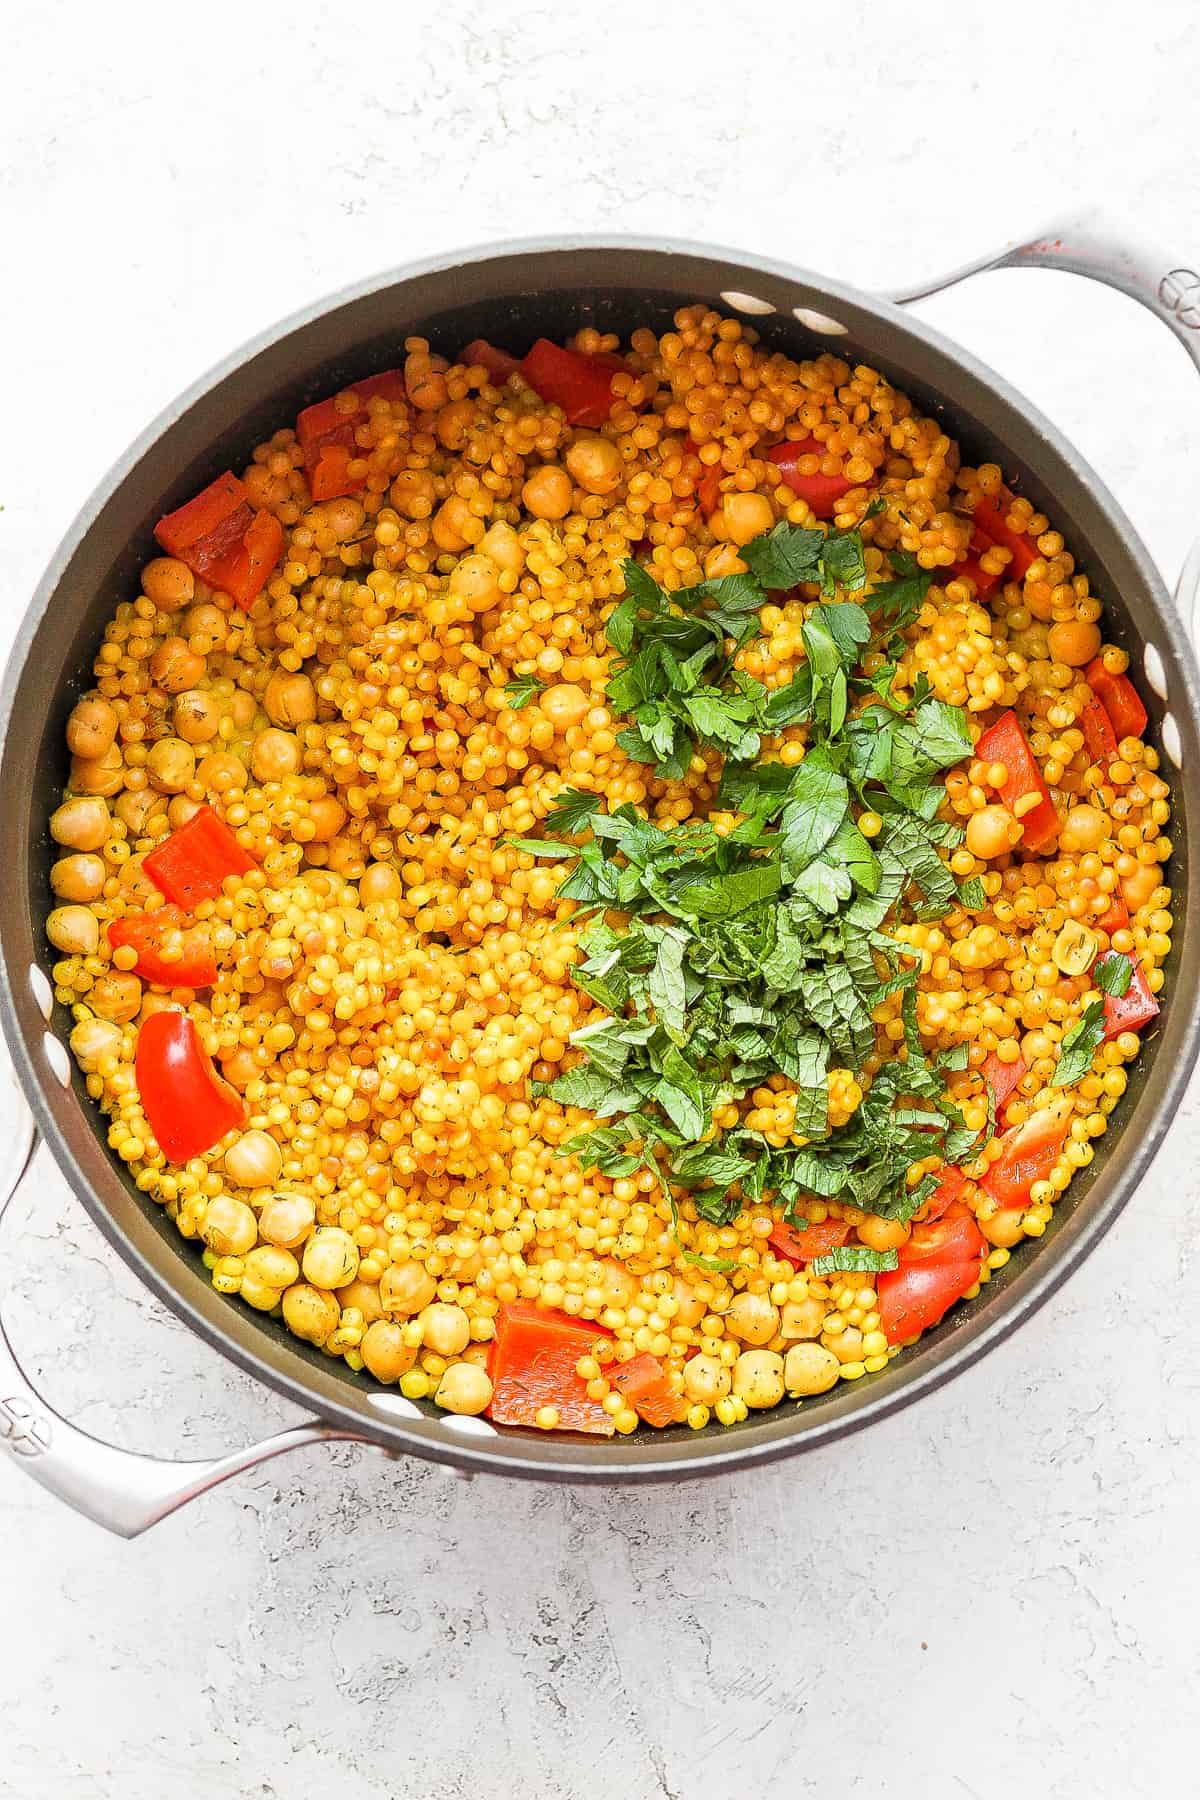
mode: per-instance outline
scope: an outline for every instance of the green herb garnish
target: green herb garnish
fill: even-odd
[[[543,691],[545,684],[541,679],[533,675],[513,677],[505,686],[504,691],[505,698],[511,710],[522,710]]]
[[[1096,1051],[1103,1041],[1106,1027],[1105,1002],[1103,998],[1088,1002],[1074,1026],[1063,1036],[1059,1060],[1051,1083],[1052,1087],[1070,1086],[1089,1072]],[[1092,970],[1093,985],[1104,995],[1123,996],[1128,990],[1133,975],[1133,965],[1130,957],[1118,952],[1111,952],[1096,961]]]
[[[865,1247],[843,1246],[817,1257],[810,1264],[810,1272],[819,1277],[833,1273],[877,1273],[893,1270],[898,1267],[898,1256],[896,1250],[875,1251]]]

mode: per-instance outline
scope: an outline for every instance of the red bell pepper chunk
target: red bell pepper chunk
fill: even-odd
[[[977,1283],[989,1247],[967,1206],[954,1203],[938,1221],[913,1226],[909,1241],[898,1250],[898,1268],[875,1276],[880,1325],[890,1345],[908,1341],[939,1322],[951,1306]]]
[[[297,417],[296,435],[302,451],[312,499],[318,502],[361,491],[366,482],[365,473],[351,477],[347,470],[350,462],[365,455],[357,443],[356,430],[369,419],[368,400],[379,396],[395,403],[406,399],[403,371],[396,369],[358,380],[340,393],[353,392],[359,402],[357,409],[348,412],[338,407],[338,394],[304,409]]]
[[[783,1219],[773,1222],[767,1241],[780,1256],[798,1266],[804,1264],[845,1245],[852,1233],[852,1226],[843,1219],[829,1218],[798,1231]]]
[[[1127,675],[1109,673],[1099,656],[1085,669],[1085,678],[1107,714],[1117,739],[1132,738],[1141,739],[1148,725],[1148,711]]]
[[[619,1391],[645,1422],[657,1428],[678,1422],[686,1415],[687,1404],[683,1397],[671,1391],[665,1369],[657,1358],[648,1353],[641,1353],[609,1373],[610,1386]]]
[[[191,1019],[182,1011],[166,1010],[151,1014],[140,1026],[135,1061],[135,1077],[142,1106],[160,1148],[171,1163],[183,1163],[204,1153],[245,1120],[246,1108],[238,1093],[216,1073]]]
[[[123,916],[110,921],[106,931],[112,947],[132,946],[139,956],[133,972],[142,978],[166,987],[201,988],[211,986],[217,978],[217,964],[207,930],[197,926],[178,906],[169,905]],[[182,954],[175,960],[167,960],[163,954],[166,938],[175,933],[183,933]]]
[[[984,1062],[981,1073],[992,1092],[996,1119],[1002,1122],[1005,1106],[1027,1071],[1023,1058],[1019,1057],[1012,1063],[1004,1063],[996,1053],[991,1053]]]
[[[587,1394],[585,1383],[575,1368],[582,1357],[590,1355],[597,1339],[610,1336],[601,1326],[583,1323],[523,1300],[502,1306],[495,1319],[495,1334],[489,1350],[488,1372],[494,1388],[488,1414],[496,1423],[533,1426],[541,1409],[552,1406],[558,1413],[558,1428],[608,1436],[614,1434],[613,1416]]]
[[[244,485],[228,471],[182,507],[158,520],[154,534],[167,553],[180,559],[212,587],[229,594],[238,605],[248,610],[276,566],[283,549],[283,528],[273,514],[264,509],[254,510]]]
[[[1130,983],[1124,995],[1104,994],[1105,1041],[1124,1031],[1138,1031],[1158,1016],[1160,1009],[1140,963],[1134,958]]]
[[[1117,931],[1127,929],[1130,924],[1130,917],[1127,905],[1118,891],[1109,896],[1110,902],[1108,910],[1096,923],[1098,929],[1104,931],[1111,940]]]
[[[705,518],[711,518],[720,501],[720,482],[723,472],[721,464],[710,467],[702,464],[702,472],[695,489],[696,497],[699,508]]]
[[[570,424],[595,428],[607,423],[613,403],[612,375],[626,368],[620,359],[608,353],[587,354],[559,346],[544,338],[539,338],[519,365],[522,378],[544,400],[561,408]]]
[[[210,807],[203,806],[181,827],[145,856],[143,864],[146,873],[167,899],[186,910],[193,910],[200,901],[218,896],[228,875],[246,873],[257,866],[255,859],[244,850],[232,832]]]
[[[1002,1154],[990,1167],[980,1184],[1003,1209],[1028,1206],[1031,1186],[1048,1176],[1058,1158],[1069,1131],[1074,1112],[1073,1100],[1065,1097],[1030,1116],[1024,1123],[1009,1130],[998,1140]]]
[[[497,387],[503,387],[511,375],[520,368],[520,360],[484,339],[476,339],[466,346],[460,355],[459,361],[467,367],[480,366],[485,369],[492,384]]]
[[[800,458],[812,455],[822,457],[827,454],[826,446],[813,436],[800,440],[786,441],[772,446],[767,452],[768,458],[778,466],[785,483],[795,494],[806,502],[815,516],[827,519],[833,516],[837,501],[858,484],[842,475],[831,476],[820,473],[802,475],[797,466]]]
[[[948,1209],[959,1199],[967,1179],[963,1170],[955,1165],[946,1165],[940,1174],[937,1186],[922,1208],[922,1218],[924,1223],[931,1223],[941,1219]]]
[[[980,762],[1003,765],[1008,771],[1007,779],[998,791],[1000,799],[1023,827],[1022,845],[1035,853],[1048,845],[1059,834],[1060,822],[1046,783],[1016,713],[1009,709],[981,738],[975,747],[974,756]],[[1017,803],[1032,795],[1037,796],[1036,803],[1027,810],[1017,811]]]
[[[992,542],[1008,549],[1013,557],[1007,572],[1022,580],[1031,565],[1040,558],[1041,554],[1036,545],[1028,536],[1012,529],[1006,522],[1006,509],[1012,498],[1007,490],[1002,490],[1001,504],[981,497],[975,507],[973,516],[976,523]]]
[[[1108,713],[1098,698],[1093,694],[1084,705],[1079,721],[1089,755],[1096,762],[1112,760],[1118,754],[1118,740]]]

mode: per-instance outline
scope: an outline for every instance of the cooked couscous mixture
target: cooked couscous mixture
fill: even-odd
[[[159,554],[112,621],[67,728],[71,777],[49,829],[59,850],[47,929],[74,1054],[132,1178],[202,1250],[214,1287],[403,1395],[510,1425],[604,1433],[734,1422],[879,1371],[1048,1225],[1056,1199],[1091,1158],[1157,1008],[1171,932],[1167,791],[1126,662],[1062,536],[990,466],[962,468],[957,445],[874,370],[825,355],[801,363],[760,347],[752,330],[696,304],[667,331],[537,342],[522,360],[480,341],[450,360],[412,337],[401,364],[317,404],[158,525]]]

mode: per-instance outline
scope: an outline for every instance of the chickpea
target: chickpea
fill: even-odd
[[[123,895],[129,900],[134,900],[143,906],[152,901],[157,902],[161,893],[145,872],[143,855],[139,854],[131,857],[121,865],[118,874],[118,884]]]
[[[359,1251],[349,1233],[336,1226],[322,1226],[315,1231],[305,1248],[302,1265],[305,1279],[317,1287],[331,1290],[344,1286],[357,1275],[359,1264]]]
[[[826,1307],[820,1300],[810,1296],[799,1302],[786,1302],[781,1310],[780,1333],[785,1339],[810,1339],[818,1337],[822,1328]]]
[[[176,794],[171,799],[167,808],[167,819],[172,830],[176,830],[185,824],[201,810],[200,803],[192,799],[187,794]]]
[[[310,678],[302,673],[279,671],[269,681],[263,695],[263,708],[274,726],[289,727],[314,721],[317,713],[316,693]]]
[[[46,920],[46,935],[52,946],[67,955],[90,956],[96,953],[99,943],[99,924],[95,915],[87,906],[70,905],[54,909]]]
[[[114,742],[102,755],[94,759],[73,757],[70,766],[69,787],[82,794],[111,797],[125,786],[126,770],[120,746]]]
[[[543,715],[560,735],[581,722],[591,708],[592,702],[582,688],[573,683],[558,683],[546,688],[539,697],[538,706]]]
[[[404,469],[396,476],[390,487],[389,496],[392,505],[402,516],[415,521],[429,517],[433,510],[437,492],[435,479],[428,469]]]
[[[147,563],[142,572],[142,591],[162,613],[172,613],[191,603],[194,596],[195,584],[192,572],[183,561],[170,557],[158,557]]]
[[[259,1310],[270,1311],[279,1304],[283,1291],[299,1281],[300,1271],[295,1257],[286,1251],[269,1245],[256,1247],[245,1257],[243,1278],[239,1292],[242,1299]]]
[[[770,1409],[782,1399],[785,1391],[784,1370],[784,1359],[776,1353],[759,1348],[745,1351],[737,1358],[732,1375],[732,1390],[735,1396],[743,1400],[749,1408],[756,1410]]]
[[[311,841],[323,843],[334,839],[345,824],[348,816],[345,807],[331,795],[323,795],[309,803],[308,820],[313,829]]]
[[[251,755],[251,770],[256,780],[263,783],[279,781],[299,770],[301,762],[301,752],[299,742],[293,734],[273,727],[256,734]]]
[[[391,1266],[383,1272],[379,1285],[380,1301],[385,1311],[410,1316],[424,1310],[436,1297],[436,1282],[420,1263],[411,1262]]]
[[[442,1356],[457,1356],[466,1348],[470,1340],[470,1321],[464,1309],[455,1304],[436,1303],[426,1307],[420,1315],[423,1332],[423,1343],[429,1349]]]
[[[1002,805],[989,805],[972,814],[966,825],[966,847],[972,855],[983,860],[988,860],[1007,854],[1019,839],[1020,833],[1011,814]]]
[[[50,834],[56,843],[77,851],[98,851],[107,840],[111,829],[111,820],[108,807],[103,798],[97,797],[67,799],[52,815],[50,821]]]
[[[247,767],[237,755],[231,752],[220,751],[210,753],[202,758],[196,769],[195,778],[206,792],[216,795],[226,794],[232,789],[244,788],[248,778]]]
[[[733,492],[724,494],[719,512],[714,521],[719,520],[719,533],[735,545],[742,546],[770,529],[775,521],[771,503],[765,496],[755,493]]]
[[[253,694],[241,688],[236,688],[229,701],[229,714],[237,731],[244,732],[252,726],[258,714],[258,706]]]
[[[282,1153],[275,1139],[263,1130],[251,1130],[240,1137],[225,1153],[224,1164],[226,1174],[235,1185],[253,1189],[273,1186],[282,1169]]]
[[[702,1353],[688,1359],[683,1368],[684,1392],[693,1403],[711,1406],[720,1398],[729,1393],[732,1383],[731,1372],[718,1359]]]
[[[202,689],[191,689],[177,695],[172,711],[172,720],[176,736],[191,746],[210,742],[218,733],[221,720],[221,709],[213,695]]]
[[[689,1328],[696,1326],[704,1316],[706,1309],[704,1302],[698,1297],[690,1283],[678,1275],[673,1282],[672,1295],[676,1303],[677,1310],[672,1323]]]
[[[606,1306],[623,1310],[633,1304],[637,1297],[639,1286],[637,1279],[617,1259],[605,1258],[598,1265],[600,1274],[599,1285],[603,1292]]]
[[[151,784],[159,793],[178,793],[193,780],[195,772],[195,755],[191,745],[178,737],[169,736],[160,739],[151,747],[146,762],[147,774]]]
[[[756,1346],[767,1344],[776,1334],[779,1324],[779,1311],[765,1295],[744,1292],[737,1294],[724,1315],[725,1325],[730,1334],[744,1342]]]
[[[623,473],[622,458],[617,445],[601,435],[589,435],[578,437],[566,452],[565,460],[566,466],[576,484],[589,494],[602,496],[612,493],[620,484]]]
[[[220,1194],[210,1199],[201,1228],[201,1236],[210,1249],[223,1256],[242,1256],[254,1247],[258,1237],[258,1228],[254,1212],[246,1203],[226,1194]]]
[[[366,521],[365,511],[361,504],[351,496],[341,496],[323,503],[323,509],[327,525],[333,532],[338,541],[343,543],[354,538],[362,531]]]
[[[115,740],[119,719],[114,708],[106,699],[93,695],[80,700],[69,715],[66,728],[66,740],[69,748],[75,756],[86,759],[95,759],[103,756]]]
[[[1101,633],[1096,623],[1077,620],[1069,620],[1052,625],[1047,635],[1049,654],[1053,661],[1073,667],[1081,667],[1092,661],[1099,653],[1101,645]]]
[[[484,1369],[467,1361],[449,1365],[442,1376],[434,1398],[437,1405],[445,1410],[461,1415],[478,1415],[485,1411],[491,1401],[493,1390],[491,1381]]]
[[[1068,813],[1060,835],[1060,847],[1065,852],[1088,852],[1100,850],[1112,831],[1112,822],[1101,808],[1089,805],[1079,805],[1072,808]]]
[[[229,1083],[240,1090],[245,1089],[249,1082],[257,1078],[260,1072],[252,1052],[247,1047],[239,1045],[232,1051],[221,1056],[222,1074]]]
[[[337,1328],[340,1318],[340,1309],[332,1293],[324,1292],[309,1284],[302,1282],[288,1288],[283,1295],[282,1303],[284,1322],[294,1334],[320,1347]]]
[[[447,553],[461,553],[483,536],[484,528],[481,521],[475,517],[465,499],[457,495],[450,495],[434,515],[430,533],[438,549]]]
[[[343,1312],[352,1309],[360,1311],[365,1323],[369,1324],[383,1317],[383,1310],[379,1295],[378,1285],[357,1278],[337,1291],[337,1297]]]
[[[466,444],[472,427],[477,417],[477,408],[472,400],[465,398],[447,402],[439,411],[435,426],[436,434],[443,447],[452,452],[461,451]]]
[[[449,590],[452,596],[461,601],[474,613],[486,612],[502,603],[504,596],[499,584],[499,571],[496,564],[486,555],[477,553],[463,557],[450,575]]]
[[[390,864],[370,863],[359,880],[359,900],[361,906],[400,898],[403,892],[403,883],[399,872]]]
[[[282,1191],[272,1193],[262,1208],[259,1217],[259,1234],[268,1244],[290,1250],[295,1248],[307,1239],[315,1224],[316,1210],[314,1200],[305,1194]],[[227,1060],[221,1065],[226,1078],[232,1080]]]
[[[391,1321],[374,1320],[364,1333],[360,1349],[364,1364],[371,1375],[382,1383],[394,1383],[413,1366],[417,1356],[417,1346],[408,1342],[404,1337],[403,1328]]]
[[[182,622],[189,641],[189,647],[194,654],[204,656],[212,649],[223,645],[228,634],[229,622],[227,615],[213,602],[200,602],[190,607],[185,614]]]
[[[77,1021],[70,1034],[69,1046],[81,1069],[86,1073],[97,1072],[101,1063],[118,1057],[122,1046],[123,1035],[118,1026],[106,1020],[93,1017]]]
[[[840,1364],[834,1353],[816,1342],[794,1344],[788,1351],[784,1363],[784,1381],[788,1393],[794,1398],[816,1395],[827,1391],[835,1385],[839,1378]]]
[[[156,684],[172,695],[195,687],[205,673],[205,660],[191,650],[186,640],[179,636],[170,636],[161,643],[150,658],[149,671]]]
[[[50,878],[52,890],[62,900],[77,902],[89,902],[98,899],[102,894],[107,874],[106,866],[98,855],[87,853],[75,853],[55,861],[51,869]]]
[[[989,1243],[998,1248],[1011,1248],[1023,1240],[1024,1234],[1022,1222],[1023,1208],[1002,1208],[989,1217],[978,1221],[981,1231]]]
[[[536,518],[551,521],[561,520],[570,512],[572,497],[571,478],[564,469],[552,464],[544,464],[534,470],[523,485],[521,499],[526,511]]]
[[[1123,878],[1120,882],[1122,896],[1131,912],[1135,913],[1148,903],[1162,879],[1161,865],[1155,863],[1139,867],[1133,875]]]
[[[141,1006],[142,994],[141,982],[135,975],[113,971],[98,979],[88,993],[88,1003],[96,1014],[117,1023],[125,1023],[136,1017]]]
[[[145,836],[151,816],[164,808],[165,801],[151,789],[147,787],[133,791],[127,791],[119,795],[114,804],[114,812],[125,826],[131,838]]]
[[[720,579],[733,574],[746,572],[748,565],[736,552],[736,548],[731,543],[718,543],[711,548],[705,557],[704,572],[707,579]]]
[[[867,1215],[856,1228],[859,1239],[869,1249],[880,1252],[899,1248],[909,1239],[910,1227],[898,1221],[887,1220],[873,1215]]]
[[[501,572],[519,576],[525,568],[525,552],[515,530],[505,521],[497,520],[488,529],[479,543],[478,549],[489,557]]]

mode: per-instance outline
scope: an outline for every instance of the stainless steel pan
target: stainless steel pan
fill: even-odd
[[[239,352],[179,399],[128,452],[70,529],[28,609],[0,694],[0,952],[0,1016],[19,1082],[38,1128],[90,1216],[150,1289],[214,1347],[313,1414],[313,1421],[218,1461],[180,1463],[133,1455],[100,1443],[55,1414],[27,1381],[0,1329],[0,1446],[51,1491],[106,1527],[131,1537],[225,1477],[301,1443],[342,1437],[487,1473],[596,1482],[687,1477],[764,1462],[846,1434],[916,1399],[970,1364],[1044,1302],[1100,1238],[1136,1187],[1174,1114],[1198,1049],[1200,972],[1199,889],[1189,876],[1200,829],[1200,803],[1178,771],[1200,765],[1200,691],[1189,639],[1159,574],[1111,494],[1047,420],[996,376],[898,307],[983,267],[1051,266],[1094,277],[1128,292],[1160,315],[1200,367],[1200,274],[1149,253],[1116,248],[1094,233],[1064,230],[1015,247],[910,294],[883,300],[774,261],[676,243],[610,240],[515,244],[391,272],[296,317]],[[156,1206],[137,1193],[106,1145],[103,1124],[56,1034],[43,933],[52,851],[45,824],[65,777],[64,721],[89,672],[104,624],[152,551],[151,525],[309,401],[394,360],[398,340],[417,331],[451,352],[480,334],[519,351],[540,333],[558,338],[588,323],[625,332],[697,299],[751,318],[766,341],[806,355],[823,345],[879,367],[978,457],[997,459],[1022,493],[1054,516],[1108,608],[1109,629],[1130,651],[1174,785],[1176,853],[1169,868],[1178,922],[1162,1025],[1139,1061],[1100,1155],[1073,1183],[1042,1242],[1022,1250],[982,1292],[885,1371],[819,1399],[701,1435],[683,1428],[605,1443],[513,1430],[434,1412],[375,1385],[213,1291],[196,1253]],[[15,1111],[6,1134],[12,1177],[21,1173],[33,1131],[14,1090]]]

